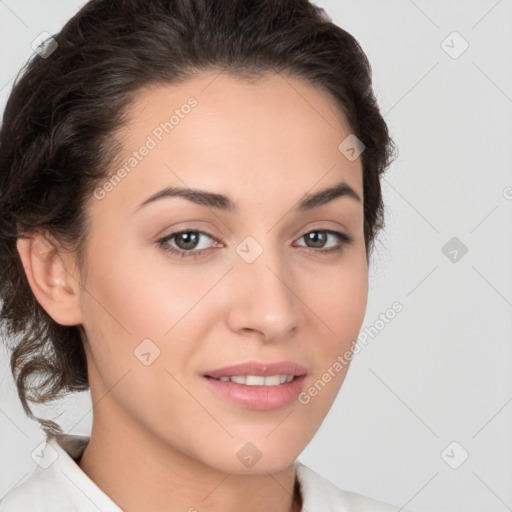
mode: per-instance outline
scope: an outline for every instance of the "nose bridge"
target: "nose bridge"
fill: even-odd
[[[235,249],[236,255],[234,272],[237,283],[238,290],[236,303],[231,305],[235,312],[237,328],[246,328],[259,330],[270,337],[285,333],[297,324],[299,311],[296,297],[293,292],[293,278],[291,268],[285,260],[286,252],[274,242],[272,236],[259,237],[261,242],[252,236],[247,236]]]

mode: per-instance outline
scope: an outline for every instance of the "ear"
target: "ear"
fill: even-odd
[[[78,279],[73,255],[59,250],[58,245],[42,233],[37,232],[28,234],[17,240],[16,246],[29,283],[35,298],[48,314],[58,323],[62,325],[76,325],[81,324],[80,295],[81,289]]]

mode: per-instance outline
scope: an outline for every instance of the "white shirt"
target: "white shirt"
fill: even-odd
[[[29,477],[19,484],[0,500],[0,512],[122,512],[121,508],[117,505],[92,481],[76,462],[80,457],[88,442],[90,437],[64,434],[52,438],[44,444],[38,458],[39,463]],[[301,490],[304,512],[398,512],[399,508],[339,488],[300,462],[296,460],[296,472]]]

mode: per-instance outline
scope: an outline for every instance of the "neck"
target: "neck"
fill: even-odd
[[[153,512],[169,512],[205,510],[212,512],[240,512],[258,512],[262,510],[271,510],[275,512],[301,512],[302,500],[295,476],[295,464],[279,472],[258,474],[245,474],[227,473],[204,463],[155,437],[130,421],[114,421],[95,415],[90,441],[78,462],[80,468],[121,508],[126,512],[149,510]]]

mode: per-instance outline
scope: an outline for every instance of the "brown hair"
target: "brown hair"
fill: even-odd
[[[88,232],[86,203],[95,187],[104,179],[121,148],[120,144],[113,144],[113,135],[123,122],[127,108],[140,88],[155,83],[174,84],[207,70],[222,70],[242,78],[280,72],[297,77],[328,92],[347,120],[353,133],[366,145],[362,154],[364,205],[364,232],[367,261],[376,235],[384,225],[380,176],[393,160],[396,148],[389,134],[372,89],[371,68],[366,56],[354,37],[333,23],[324,10],[306,0],[91,0],[82,7],[54,37],[57,47],[50,54],[34,54],[17,77],[6,106],[0,136],[0,320],[5,330],[4,338],[11,346],[11,368],[23,407],[28,416],[37,419],[47,435],[63,432],[55,422],[34,416],[27,402],[46,403],[67,393],[88,390],[87,363],[82,343],[81,326],[64,326],[55,322],[40,305],[32,293],[16,248],[16,238],[38,231],[46,232],[62,246],[76,252],[80,270]]]

